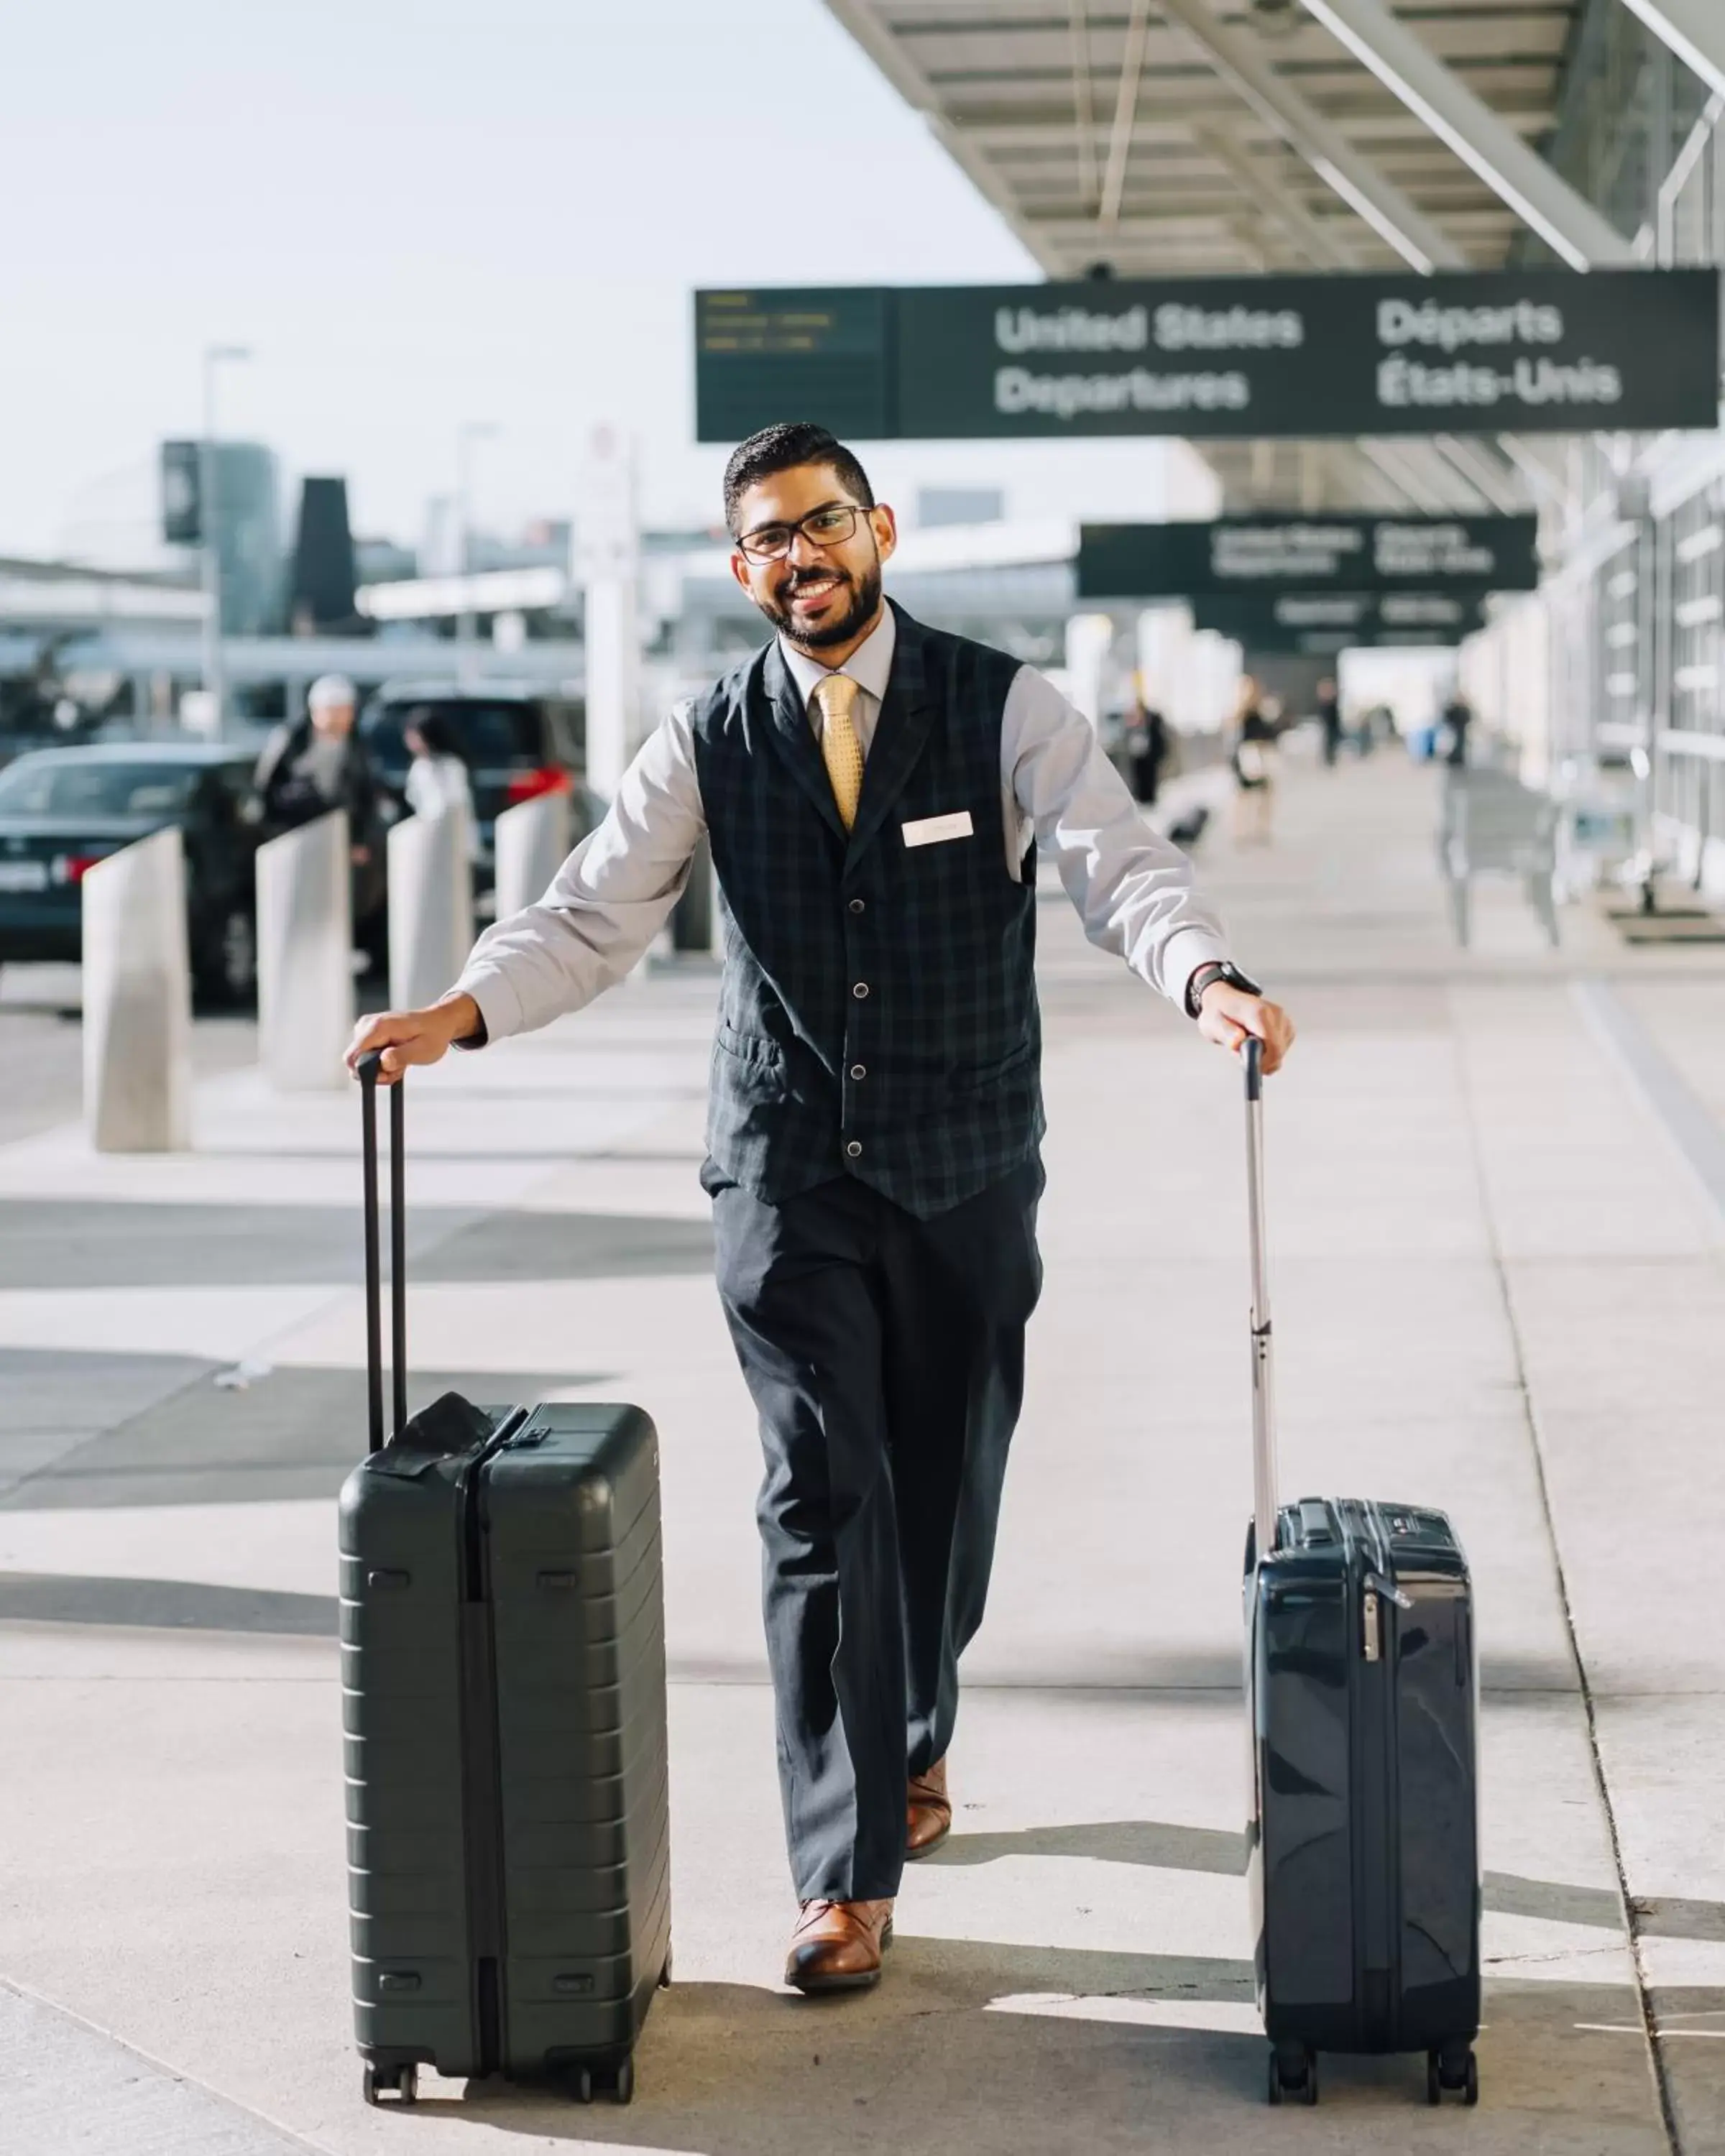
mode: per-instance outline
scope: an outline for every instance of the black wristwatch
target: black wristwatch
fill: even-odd
[[[1189,976],[1185,992],[1185,1005],[1188,1015],[1195,1019],[1200,1014],[1204,993],[1213,982],[1220,979],[1246,993],[1260,997],[1263,992],[1260,987],[1230,962],[1210,961],[1199,965]]]

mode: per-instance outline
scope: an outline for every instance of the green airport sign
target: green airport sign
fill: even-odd
[[[732,442],[777,419],[810,418],[851,439],[1174,435],[1202,439],[1709,429],[1717,424],[1720,393],[1720,273],[1714,268],[1579,272],[1543,268],[1419,276],[1410,272],[1160,280],[1101,280],[1018,286],[705,290],[695,294],[696,434],[701,442]]]
[[[1206,593],[1257,594],[1517,591],[1534,589],[1538,583],[1538,521],[1532,516],[1440,516],[1266,512],[1206,521],[1082,525],[1075,578],[1080,599],[1194,598]]]

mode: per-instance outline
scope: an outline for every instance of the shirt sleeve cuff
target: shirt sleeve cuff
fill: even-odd
[[[1228,962],[1230,953],[1222,940],[1204,929],[1188,928],[1177,931],[1164,945],[1161,958],[1161,970],[1165,994],[1183,1012],[1188,1009],[1187,992],[1193,974],[1204,964]]]
[[[484,967],[463,974],[450,993],[465,993],[472,998],[480,1014],[480,1033],[454,1044],[456,1047],[475,1050],[524,1030],[523,1016],[519,998],[502,974]]]

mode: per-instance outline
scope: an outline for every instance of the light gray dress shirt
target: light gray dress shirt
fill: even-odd
[[[485,932],[456,985],[478,1004],[488,1040],[534,1029],[584,1005],[622,978],[644,955],[683,891],[705,822],[692,740],[693,700],[680,705],[647,741],[625,773],[604,821],[572,852],[541,901]],[[1188,857],[1148,827],[1090,724],[1041,674],[1022,666],[1008,690],[1001,728],[1002,844],[1007,873],[1016,880],[1031,834],[1054,861],[1092,943],[1120,957],[1153,988],[1183,1004],[1188,980],[1199,965],[1229,956],[1219,919],[1197,894]],[[866,759],[890,678],[896,622],[889,607],[874,631],[840,668],[860,685],[852,716]],[[781,640],[782,653],[819,734],[821,717],[809,699],[829,670]],[[989,844],[983,832],[947,843]]]

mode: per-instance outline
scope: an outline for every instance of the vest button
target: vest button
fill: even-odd
[[[854,915],[861,915],[865,910],[865,901],[860,897],[853,897],[849,902],[849,911]]]
[[[853,1159],[860,1158],[863,1150],[860,1142],[853,1140],[847,1143],[845,1149],[847,1156]]]
[[[867,998],[870,990],[867,983],[860,982],[855,985],[852,991],[854,998],[860,1000]]]
[[[860,1081],[866,1077],[866,1069],[864,1065],[858,1063],[850,1066],[849,1075],[854,1081]]]

